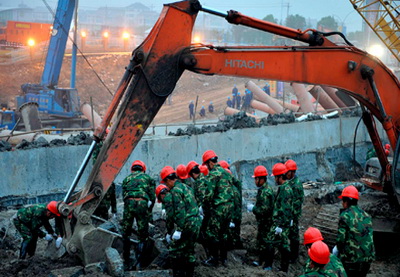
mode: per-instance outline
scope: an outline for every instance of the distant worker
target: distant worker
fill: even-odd
[[[337,276],[346,277],[347,275],[342,263],[339,258],[332,254],[329,255],[330,260],[328,264],[324,267],[316,267],[311,262],[310,258],[307,259],[304,270],[306,276],[319,276],[321,275],[314,275],[318,270],[321,274],[323,269],[323,276]],[[308,251],[311,247],[314,242],[321,241],[324,239],[319,229],[313,227],[309,227],[304,234],[304,241],[303,243]]]
[[[236,84],[234,84],[234,86],[232,90],[232,102],[233,100],[232,104],[232,108],[235,108],[237,93],[238,95],[238,90],[236,86]]]
[[[199,113],[201,117],[205,117],[206,115],[206,111],[204,106],[202,106],[200,112]]]
[[[135,160],[131,166],[131,174],[124,179],[122,185],[122,190],[124,202],[124,208],[123,219],[121,223],[123,242],[123,256],[126,269],[129,270],[135,267],[131,264],[130,255],[131,244],[130,239],[132,231],[132,226],[135,219],[138,227],[138,235],[137,235],[139,242],[136,249],[137,261],[136,265],[140,270],[147,248],[149,235],[148,226],[151,219],[151,212],[155,203],[155,181],[150,176],[146,174],[146,164],[140,160]]]
[[[243,245],[240,234],[241,230],[242,214],[242,184],[231,172],[229,163],[222,159],[219,163],[220,166],[229,172],[232,178],[234,197],[234,210],[232,216],[232,220],[233,224],[229,230],[228,237],[228,241],[230,242],[233,249],[242,249]]]
[[[211,150],[206,150],[202,157],[203,165],[206,165],[209,171],[207,178],[208,184],[204,202],[204,205],[209,205],[210,209],[210,218],[206,233],[207,244],[209,251],[209,258],[203,262],[204,265],[209,266],[217,266],[220,260],[223,265],[226,265],[228,247],[227,242],[229,226],[233,224],[231,221],[233,211],[234,197],[232,179],[230,174],[218,164],[218,157],[215,152]]]
[[[208,111],[211,113],[215,112],[214,111],[214,109],[213,102],[211,101],[208,107]]]
[[[259,165],[254,169],[254,173],[252,177],[254,178],[254,182],[258,190],[257,193],[255,206],[250,206],[249,209],[255,215],[257,222],[258,231],[257,236],[257,242],[259,254],[259,260],[253,264],[259,266],[263,266],[264,262],[266,262],[268,246],[267,244],[268,234],[272,226],[272,217],[274,206],[274,199],[275,197],[274,192],[267,182],[267,178],[268,174],[267,169],[263,166]]]
[[[339,221],[337,241],[337,245],[333,251],[334,254],[338,254],[349,277],[356,276],[366,276],[369,270],[371,263],[375,258],[375,251],[373,239],[372,218],[358,206],[359,194],[357,188],[353,186],[346,186],[339,197],[342,201],[343,210],[340,215]]]
[[[308,250],[309,259],[308,268],[306,270],[304,275],[301,275],[302,277],[307,276],[311,276],[316,277],[321,276],[321,277],[325,276],[329,276],[333,277],[337,276],[339,277],[348,276],[338,269],[333,268],[331,259],[332,255],[330,253],[329,248],[324,242],[320,241],[315,241],[317,242],[312,243],[310,248]]]
[[[56,201],[52,201],[47,204],[37,204],[19,209],[17,213],[13,218],[13,222],[23,241],[21,245],[19,259],[25,259],[27,254],[31,257],[35,255],[38,237],[43,238],[49,242],[56,238],[56,247],[59,248],[62,242],[62,237],[61,216],[57,208],[58,203]],[[49,220],[54,218],[56,221],[56,232],[54,231],[49,222]],[[46,229],[47,233],[46,233],[40,229],[42,226]]]
[[[201,223],[201,219],[199,215],[199,210],[192,190],[178,180],[175,170],[169,166],[165,166],[161,171],[160,175],[162,182],[169,188],[169,192],[162,200],[166,210],[167,222],[167,234],[166,239],[169,244],[169,255],[171,259],[173,271],[173,276],[193,276],[195,264],[195,243],[199,234]]]
[[[267,82],[263,88],[263,90],[266,94],[270,95],[270,86],[268,82]]]
[[[228,99],[226,103],[227,105],[227,107],[233,108],[233,103],[230,97],[228,97]]]
[[[292,225],[290,229],[289,235],[291,255],[291,263],[295,262],[298,257],[299,249],[299,222],[302,212],[302,207],[304,199],[304,191],[303,186],[296,174],[297,169],[297,165],[295,161],[289,159],[285,163],[286,168],[287,166],[288,171],[286,174],[289,184],[292,189],[293,193],[293,220]]]
[[[236,109],[239,109],[240,111],[241,105],[241,97],[240,92],[238,92],[236,98]]]
[[[278,248],[281,254],[281,264],[280,271],[287,272],[289,265],[290,253],[289,234],[293,218],[293,208],[292,204],[293,196],[293,192],[289,184],[286,180],[287,167],[282,163],[278,163],[273,166],[272,171],[277,186],[278,184],[278,190],[275,197],[273,214],[272,219],[273,223],[268,235],[268,239],[269,244],[267,252],[266,262],[264,266],[264,270],[272,270],[275,248]]]
[[[194,112],[194,105],[193,101],[190,101],[189,105],[189,109],[190,119],[193,119],[195,115]]]
[[[113,181],[108,190],[94,212],[93,211],[93,215],[100,217],[106,220],[110,220],[109,211],[111,207],[111,212],[114,218],[117,216],[117,211],[116,190],[115,184]],[[103,145],[103,141],[97,143],[93,152],[92,157],[93,165],[96,161],[101,149]],[[106,134],[108,134],[109,130],[109,128],[106,129]]]

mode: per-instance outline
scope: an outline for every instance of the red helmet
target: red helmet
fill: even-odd
[[[347,197],[359,200],[359,194],[357,188],[351,185],[343,189],[342,193],[339,197],[341,200],[343,197]]]
[[[58,202],[56,201],[52,201],[47,204],[47,209],[53,214],[57,216],[60,216],[61,215],[58,210],[57,208]]]
[[[230,166],[227,161],[223,160],[221,160],[220,162],[219,160],[219,164],[222,168],[227,169],[230,167]]]
[[[260,165],[258,166],[254,169],[254,175],[252,176],[253,178],[258,177],[268,176],[268,172],[266,168],[263,166]]]
[[[191,161],[187,164],[186,169],[187,173],[191,173],[190,172],[195,166],[199,166],[199,165],[198,163],[194,161]]]
[[[214,157],[217,157],[216,153],[212,150],[208,150],[206,151],[205,151],[202,157],[203,164],[209,160]]]
[[[385,151],[385,155],[388,156],[389,156],[390,152],[388,149],[383,150]]]
[[[391,148],[390,144],[385,144],[384,148],[388,150]]]
[[[304,245],[314,243],[314,242],[323,240],[322,234],[321,233],[319,229],[312,227],[310,227],[305,231],[304,236],[304,241],[303,243]]]
[[[176,172],[179,178],[182,179],[187,179],[189,177],[187,172],[186,170],[186,166],[183,164],[179,164],[176,169]]]
[[[285,166],[287,167],[288,171],[293,171],[298,169],[297,166],[296,162],[290,159],[285,162]]]
[[[175,173],[176,175],[176,171],[170,166],[166,166],[161,170],[160,175],[162,181],[160,182],[163,183],[164,183],[164,179],[171,174]]]
[[[316,241],[318,242],[313,243],[311,247],[308,251],[308,253],[310,257],[311,260],[319,264],[328,264],[330,260],[330,253],[329,248],[325,243],[321,241]]]
[[[287,173],[288,169],[286,167],[283,163],[278,163],[274,165],[272,169],[273,176],[277,176],[282,175],[286,173]]]
[[[156,194],[156,196],[158,203],[161,203],[159,196],[161,192],[166,192],[168,191],[168,187],[164,185],[160,185],[158,186],[157,187],[155,192]]]
[[[202,165],[200,166],[199,167],[199,168],[201,172],[201,174],[202,172],[204,176],[207,176],[209,172],[208,168],[206,167],[208,166]]]
[[[132,170],[133,166],[138,165],[136,166],[141,166],[143,168],[143,172],[146,172],[146,166],[144,162],[140,160],[136,160],[132,163],[131,168]]]

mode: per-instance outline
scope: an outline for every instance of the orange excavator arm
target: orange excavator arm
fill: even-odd
[[[400,99],[399,83],[392,73],[378,60],[353,46],[339,46],[330,41],[325,35],[314,30],[302,31],[281,26],[249,17],[233,11],[223,13],[202,7],[198,1],[191,0],[173,3],[165,5],[159,18],[149,35],[140,46],[133,51],[129,65],[102,123],[102,127],[95,132],[96,142],[104,138],[106,129],[118,108],[115,120],[85,186],[71,205],[69,194],[60,210],[66,216],[73,210],[73,216],[76,220],[74,232],[67,230],[68,238],[67,250],[71,253],[78,253],[85,263],[94,262],[93,253],[88,253],[90,239],[93,229],[88,218],[93,212],[168,96],[172,92],[184,69],[203,74],[216,74],[280,80],[314,84],[323,84],[343,89],[356,99],[369,111],[371,123],[368,128],[384,169],[389,164],[382,148],[380,139],[373,125],[373,116],[382,122],[393,148],[397,141],[400,112],[396,105]],[[230,22],[270,32],[309,44],[309,46],[261,47],[220,47],[191,45],[192,31],[196,16],[200,10],[225,17]],[[103,246],[96,245],[96,251],[101,253]]]

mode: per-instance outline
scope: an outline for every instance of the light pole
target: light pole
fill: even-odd
[[[104,31],[103,34],[103,45],[104,51],[106,51],[108,47],[109,37],[109,33],[108,31]]]
[[[126,31],[124,31],[122,35],[123,41],[124,52],[125,51],[127,51],[129,39],[130,36],[128,32]]]
[[[33,52],[35,44],[35,40],[33,39],[29,39],[28,42],[29,49],[30,53],[30,58],[32,62],[33,59]]]

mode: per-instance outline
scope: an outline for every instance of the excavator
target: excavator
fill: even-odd
[[[145,40],[133,51],[128,65],[100,127],[95,130],[94,140],[63,201],[58,208],[64,219],[64,243],[68,252],[79,256],[86,265],[104,259],[104,249],[117,243],[114,235],[93,226],[90,217],[168,96],[174,89],[182,73],[187,70],[200,74],[236,76],[331,86],[342,90],[359,102],[362,108],[364,121],[384,172],[384,182],[375,188],[400,199],[399,135],[400,119],[400,82],[391,71],[378,59],[355,47],[339,32],[324,33],[312,29],[298,30],[253,18],[234,11],[223,12],[206,7],[196,0],[191,0],[165,4],[158,20]],[[229,23],[253,28],[302,42],[303,46],[218,46],[199,44],[191,44],[193,27],[198,12],[206,12],[226,19]],[[113,118],[113,124],[83,189],[74,194],[76,186],[96,144],[105,139],[106,129]],[[395,153],[393,166],[389,163],[376,127],[376,121],[380,122]],[[329,37],[335,35],[342,36],[344,45],[334,44]]]

